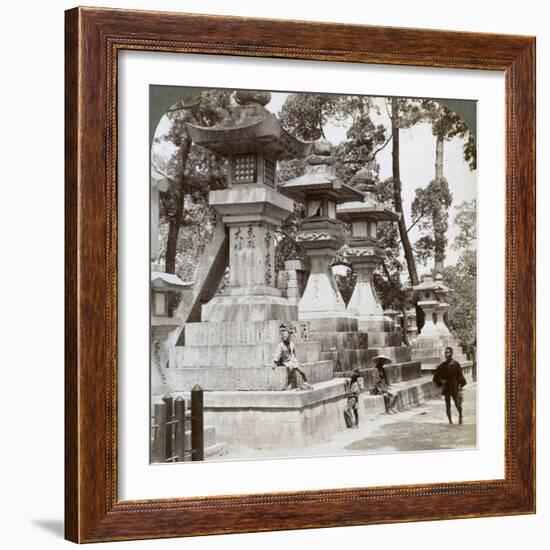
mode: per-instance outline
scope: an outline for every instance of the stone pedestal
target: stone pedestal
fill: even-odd
[[[297,304],[299,303],[304,292],[309,274],[309,269],[306,269],[305,263],[301,260],[287,260],[284,265],[285,269],[278,272],[278,287],[283,293],[283,295],[293,302]]]
[[[346,254],[355,269],[357,276],[356,283],[350,300],[347,306],[347,313],[358,319],[359,330],[379,332],[394,332],[394,321],[389,317],[385,316],[374,287],[373,280],[373,273],[380,261],[380,255],[375,247],[354,246],[353,241]]]
[[[445,320],[445,316],[449,309],[449,303],[439,303],[436,309],[436,327],[439,333],[444,336],[452,336],[452,334],[449,330],[446,324]]]
[[[407,317],[406,331],[410,342],[411,342],[416,338],[418,334],[418,330],[416,322],[416,311],[414,307],[406,311]]]
[[[293,202],[269,187],[262,186],[242,187],[210,192],[209,199],[210,203],[222,217],[222,221],[229,229],[229,254],[230,282],[220,295],[215,297],[202,307],[202,320],[207,322],[238,321],[290,320],[297,318],[296,304],[282,296],[282,292],[276,287],[274,251],[275,243],[275,230],[293,210]]]
[[[346,307],[333,274],[331,264],[341,244],[338,234],[337,224],[333,220],[311,221],[306,220],[298,234],[298,239],[306,251],[311,263],[311,269],[307,284],[299,304],[298,316],[300,320],[319,318],[338,317],[347,317]]]

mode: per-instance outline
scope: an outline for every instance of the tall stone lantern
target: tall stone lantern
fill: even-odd
[[[448,302],[448,294],[453,291],[444,284],[443,276],[439,273],[435,276],[435,282],[438,284],[439,288],[435,291],[436,297],[439,303],[436,309],[436,326],[439,333],[445,336],[453,336],[449,330],[445,321],[445,316],[449,310],[450,306]]]
[[[345,304],[333,276],[331,263],[342,244],[338,222],[336,218],[336,206],[342,202],[362,199],[362,194],[344,183],[337,176],[333,165],[332,146],[328,141],[321,139],[313,143],[304,174],[280,185],[279,190],[287,196],[304,203],[306,208],[306,217],[302,223],[297,235],[297,239],[305,250],[311,262],[311,269],[305,290],[299,303],[299,319],[347,317]]]
[[[234,96],[237,105],[232,114],[217,126],[203,127],[187,124],[187,130],[193,142],[227,159],[227,189],[210,191],[209,202],[222,217],[222,221],[229,231],[230,254],[230,282],[221,295],[215,297],[202,307],[202,321],[259,321],[296,318],[296,305],[284,297],[276,285],[275,263],[274,259],[275,231],[293,210],[293,202],[277,191],[277,160],[302,158],[308,155],[311,144],[299,141],[283,129],[277,117],[264,107],[271,99],[270,92],[237,91]]]
[[[432,338],[440,335],[440,331],[436,324],[436,312],[440,303],[437,296],[437,292],[440,288],[440,285],[434,281],[433,276],[425,275],[421,283],[413,288],[415,292],[417,300],[417,304],[422,310],[424,314],[424,324],[418,337],[420,339]]]
[[[347,309],[349,313],[358,318],[360,330],[378,332],[392,329],[393,321],[385,316],[373,285],[373,272],[381,261],[383,252],[380,247],[377,237],[378,223],[384,221],[396,221],[400,218],[397,213],[387,209],[376,198],[376,187],[370,176],[369,171],[365,168],[361,168],[355,175],[352,181],[355,189],[362,192],[363,199],[352,202],[347,202],[338,206],[337,211],[338,219],[351,223],[351,239],[346,254],[349,258],[357,274],[356,284]]]

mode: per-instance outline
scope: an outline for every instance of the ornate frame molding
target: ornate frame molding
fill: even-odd
[[[65,175],[66,197],[66,538],[76,542],[88,542],[213,534],[534,513],[535,509],[535,39],[531,37],[212,16],[90,8],[76,8],[66,12],[66,168]],[[505,478],[470,482],[250,495],[131,501],[118,501],[117,484],[117,54],[122,49],[192,53],[289,58],[504,71],[506,84],[506,407]]]

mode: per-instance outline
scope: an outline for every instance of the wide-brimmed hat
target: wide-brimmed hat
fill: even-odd
[[[373,363],[383,362],[381,363],[383,364],[387,364],[392,363],[392,359],[386,356],[381,354],[381,355],[374,356],[372,359]]]

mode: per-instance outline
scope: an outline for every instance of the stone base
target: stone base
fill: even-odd
[[[320,332],[324,333],[333,332],[357,332],[358,328],[357,319],[348,315],[345,317],[335,317],[331,316],[325,317],[321,317],[304,321],[307,325],[310,334]]]
[[[337,351],[344,350],[353,350],[368,349],[370,336],[366,333],[354,332],[311,332],[307,337],[316,341],[321,345],[321,352]]]
[[[441,389],[436,386],[432,381],[430,377],[423,377],[412,381],[392,384],[391,390],[397,396],[396,405],[396,409],[400,411],[421,405],[425,400],[436,399],[441,395]],[[372,419],[386,412],[384,400],[384,396],[374,396],[366,394],[362,394],[363,408],[367,418]]]
[[[369,342],[369,346],[377,348],[382,347],[389,347],[402,346],[403,344],[402,337],[400,333],[396,332],[381,332],[370,331],[368,334]]]
[[[261,448],[280,449],[299,449],[331,437],[335,433],[345,429],[343,412],[347,404],[346,384],[344,380],[333,380],[317,384],[312,391],[252,391],[246,392],[234,391],[204,392],[204,405],[205,423],[215,427],[217,438],[229,445],[255,449]],[[189,398],[189,394],[182,394],[184,398]]]
[[[197,384],[205,391],[264,391],[286,390],[288,383],[288,373],[286,367],[277,367],[273,369],[269,366],[243,367],[239,368],[225,367],[179,367],[167,369],[167,375],[173,392],[182,392],[189,391]],[[301,367],[305,374],[309,383],[313,384],[333,380],[333,361],[302,362]]]
[[[321,359],[326,360],[332,360],[334,363],[334,369],[336,372],[343,371],[352,371],[355,369],[365,369],[371,366],[373,356],[378,355],[378,351],[374,349],[345,349],[341,350],[321,352]]]
[[[170,350],[170,368],[183,367],[230,367],[234,368],[271,366],[279,343],[267,343],[265,344],[227,344],[200,346],[187,345],[182,347],[175,347]],[[320,359],[320,346],[318,342],[312,341],[296,342],[295,346],[297,359],[301,363],[312,362]]]
[[[264,321],[282,319],[298,319],[298,307],[288,299],[280,296],[259,295],[253,296],[229,295],[220,295],[215,297],[206,304],[202,306],[202,321],[213,322],[234,321],[232,322]]]
[[[363,332],[390,333],[395,333],[395,325],[394,321],[390,318],[386,317],[381,317],[367,316],[365,317],[358,317],[357,320],[358,326],[358,330]]]

